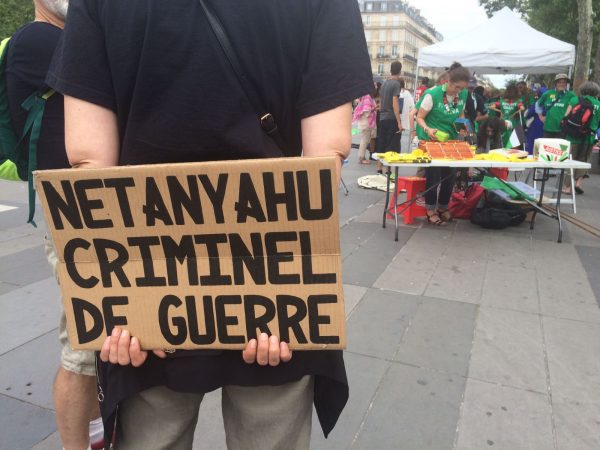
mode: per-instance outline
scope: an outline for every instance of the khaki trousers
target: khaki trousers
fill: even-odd
[[[226,386],[222,388],[222,411],[226,436],[226,442],[228,450],[267,450],[271,449],[304,450],[309,448],[311,431],[313,392],[313,376],[306,376],[299,381],[278,386],[260,386],[254,387]],[[165,387],[156,387],[137,394],[123,402],[119,408],[118,423],[115,450],[192,450],[193,438],[203,394],[192,394],[175,392]]]

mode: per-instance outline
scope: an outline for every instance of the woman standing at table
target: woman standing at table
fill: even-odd
[[[458,134],[454,126],[455,119],[464,116],[464,109],[468,93],[466,89],[470,76],[468,69],[455,62],[448,71],[448,81],[427,91],[422,100],[417,115],[417,134],[420,140],[437,141],[436,132],[441,131],[447,133],[450,139],[457,139]],[[425,194],[428,223],[435,225],[444,225],[453,219],[448,210],[448,206],[452,191],[454,182],[455,169],[448,167],[427,167],[426,172],[426,187],[432,189]],[[436,188],[431,188],[437,184],[440,184]]]

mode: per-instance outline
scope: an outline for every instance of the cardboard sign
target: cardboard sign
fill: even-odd
[[[99,349],[115,325],[127,329],[147,349],[204,348],[239,349],[261,332],[277,335],[296,349],[337,349],[345,347],[345,321],[340,259],[335,158],[281,158],[274,159],[118,167],[106,169],[70,169],[35,172],[36,185],[59,260],[59,276],[71,344],[74,349]]]

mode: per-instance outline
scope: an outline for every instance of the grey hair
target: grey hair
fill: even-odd
[[[588,81],[580,85],[579,89],[581,97],[582,96],[586,96],[598,97],[600,94],[600,87],[596,82],[590,81]]]
[[[64,20],[66,18],[68,7],[69,0],[40,0],[41,3],[50,11],[55,14],[59,17]]]

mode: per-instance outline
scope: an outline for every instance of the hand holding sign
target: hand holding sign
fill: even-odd
[[[115,327],[110,336],[105,339],[100,354],[100,359],[104,362],[111,362],[112,364],[140,366],[146,361],[148,352],[141,349],[139,340],[135,337],[131,337],[128,331]],[[288,344],[284,342],[279,342],[279,338],[275,336],[268,337],[267,333],[261,333],[258,340],[252,339],[246,346],[242,354],[244,361],[249,364],[257,363],[262,366],[277,366],[281,362],[286,362],[290,361],[292,357],[292,353],[289,349]],[[162,350],[153,350],[154,354],[160,358],[166,358],[166,353]]]
[[[275,336],[268,337],[267,333],[261,333],[257,340],[251,338],[243,352],[243,358],[246,363],[252,364],[256,361],[259,365],[266,366],[264,365],[276,366],[281,362],[287,362],[291,360],[292,354],[286,342],[279,342],[279,338]]]
[[[112,364],[127,365],[131,364],[135,367],[139,367],[146,361],[148,352],[141,350],[141,346],[139,340],[135,337],[131,337],[129,332],[115,327],[112,331],[111,335],[105,339],[100,352],[100,359],[104,362],[111,362]],[[166,358],[166,353],[162,350],[153,350],[154,354],[161,358]]]

